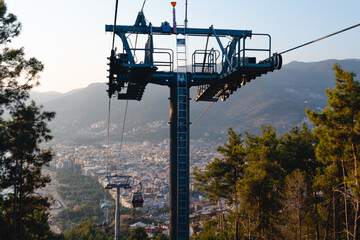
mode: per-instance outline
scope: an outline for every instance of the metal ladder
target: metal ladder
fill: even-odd
[[[177,130],[177,139],[178,151],[177,155],[178,165],[178,188],[177,192],[178,196],[178,204],[177,208],[178,214],[178,228],[177,226],[178,234],[178,239],[189,239],[189,105],[189,91],[187,81],[187,59],[186,36],[184,32],[179,32],[176,36],[176,45],[177,67],[177,91],[178,95],[177,118],[178,125]]]

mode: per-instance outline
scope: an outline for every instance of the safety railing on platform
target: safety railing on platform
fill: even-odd
[[[192,72],[195,73],[216,73],[217,71],[217,60],[220,56],[220,52],[217,50],[212,49],[210,50],[195,50],[193,54],[192,55]]]
[[[258,64],[266,64],[264,63],[256,60],[256,57],[251,57],[247,54],[250,52],[267,52],[266,57],[264,54],[264,57],[270,59],[271,57],[271,36],[268,34],[252,33],[252,37],[256,36],[260,36],[267,37],[268,39],[268,47],[266,48],[248,48],[246,47],[246,43],[247,39],[245,38],[242,39],[242,45],[240,40],[239,42],[238,51],[231,57],[233,64],[234,67],[241,66],[258,66]],[[265,59],[260,59],[263,60]]]
[[[173,71],[174,69],[174,52],[172,49],[166,48],[152,48],[154,49],[146,48],[131,48],[127,50],[130,50],[136,52],[137,52],[144,55],[144,61],[140,62],[141,63],[136,62],[135,64],[136,66],[147,65],[152,65],[163,69],[161,70],[168,71]],[[125,52],[123,55],[127,55]]]
[[[159,67],[166,68],[163,70],[174,71],[174,52],[172,49],[162,48],[154,48],[154,53],[153,51],[154,57],[154,66]],[[160,56],[164,56],[163,58],[161,57],[160,59]],[[169,69],[166,69],[167,68]]]

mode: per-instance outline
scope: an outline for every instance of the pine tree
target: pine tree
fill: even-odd
[[[215,158],[214,161],[207,164],[204,172],[195,171],[195,180],[199,190],[205,192],[207,198],[221,205],[221,199],[225,199],[228,205],[234,205],[235,210],[232,214],[234,215],[234,223],[235,239],[239,239],[239,217],[240,197],[237,182],[244,177],[245,149],[243,145],[243,141],[241,138],[241,134],[236,134],[231,127],[228,130],[229,137],[227,142],[222,146],[218,146],[217,151],[223,154],[223,158]],[[221,228],[225,233],[224,219],[221,213]],[[221,206],[220,210],[222,210]]]
[[[278,162],[280,158],[278,149],[280,140],[277,136],[274,128],[270,126],[266,127],[262,125],[262,136],[257,136],[246,133],[247,137],[246,143],[247,149],[247,156],[246,158],[247,166],[244,177],[239,183],[241,193],[242,205],[242,210],[248,217],[249,238],[253,239],[282,239],[280,228],[281,221],[280,212],[282,208],[282,195],[284,184],[284,174]]]
[[[40,144],[51,139],[50,132],[46,125],[54,116],[54,112],[43,112],[34,102],[28,103],[29,91],[38,84],[38,73],[43,70],[43,65],[34,58],[26,59],[23,48],[17,49],[12,49],[7,46],[13,38],[19,35],[21,27],[14,14],[8,13],[4,1],[0,0],[0,45],[1,49],[0,60],[0,182],[0,221],[1,237],[5,239],[46,239],[55,238],[47,223],[49,202],[47,198],[37,195],[36,190],[44,187],[51,179],[41,174],[42,167],[48,165],[53,155],[50,149],[41,149]]]
[[[307,190],[307,186],[304,174],[298,169],[289,174],[286,178],[285,187],[284,213],[286,220],[286,224],[285,228],[286,230],[284,235],[291,239],[300,239],[304,236],[303,231],[304,220],[306,213],[306,206]]]
[[[353,225],[353,235],[354,239],[360,239],[360,207],[359,164],[360,130],[360,83],[354,80],[356,74],[344,70],[336,63],[333,68],[335,72],[336,87],[333,90],[327,89],[328,101],[328,106],[320,113],[307,109],[306,113],[315,126],[314,134],[318,137],[319,143],[316,149],[316,157],[327,166],[322,175],[318,178],[322,180],[322,185],[327,186],[328,192],[331,188],[333,197],[333,223],[334,235],[336,239],[340,239],[340,227],[343,223],[338,220],[339,216],[335,216],[336,212],[335,210],[343,201],[344,211],[343,217],[347,234],[347,240],[349,237],[350,226]],[[349,210],[349,206],[348,202],[351,198],[354,208],[352,216],[348,216]],[[353,223],[349,223],[351,218]]]
[[[283,136],[279,147],[280,157],[280,165],[287,176],[286,178],[288,185],[286,185],[285,194],[284,209],[288,214],[283,216],[286,223],[284,230],[287,234],[293,235],[295,232],[289,229],[298,229],[298,236],[303,235],[302,233],[306,231],[301,228],[306,229],[307,238],[320,239],[320,230],[318,206],[318,193],[314,190],[313,185],[314,179],[317,173],[317,169],[322,167],[322,164],[315,158],[315,148],[317,144],[317,140],[308,127],[304,123],[302,128],[295,126]],[[297,178],[300,184],[304,184],[306,185],[301,187],[307,190],[303,193],[304,201],[303,201],[298,197],[294,199],[291,194],[292,192],[297,193],[301,190],[290,186]],[[296,212],[298,222],[293,220],[295,211]],[[293,204],[294,201],[298,201],[299,204]],[[304,181],[299,179],[303,177]]]

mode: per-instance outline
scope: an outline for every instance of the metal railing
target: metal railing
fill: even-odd
[[[148,48],[130,48],[126,50],[129,50],[134,52],[138,51],[142,52],[144,55],[144,61],[143,61],[139,63],[135,63],[136,66],[143,65],[152,65],[158,67],[167,67],[169,71],[173,71],[174,67],[174,59],[173,61],[174,56],[174,52],[172,49],[166,48],[152,48],[154,49]],[[155,60],[157,59],[165,59],[163,60]],[[160,56],[165,56],[163,57],[158,57]]]
[[[212,49],[210,50],[195,50],[193,54],[192,55],[192,72],[195,73],[216,73],[217,71],[217,60],[220,56],[220,52],[217,50]],[[200,63],[199,59],[200,57],[201,61]]]
[[[261,36],[268,37],[268,48],[246,48],[246,38],[242,38],[242,46],[240,40],[238,46],[238,51],[230,58],[234,59],[235,66],[256,66],[256,64],[264,64],[261,62],[252,62],[248,56],[247,58],[247,54],[249,51],[254,52],[268,52],[268,57],[270,60],[271,54],[271,37],[269,34],[253,33],[252,36]]]

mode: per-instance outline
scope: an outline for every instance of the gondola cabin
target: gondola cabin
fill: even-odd
[[[143,207],[143,205],[144,201],[143,196],[141,192],[135,192],[134,194],[133,192],[132,202],[133,208]]]

